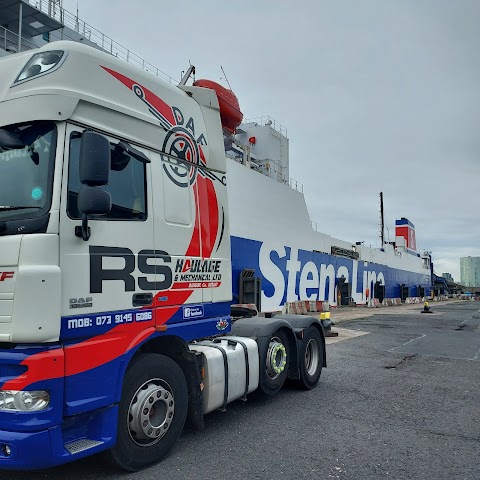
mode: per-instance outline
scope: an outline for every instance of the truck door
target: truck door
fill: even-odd
[[[138,254],[153,249],[153,216],[151,212],[151,191],[148,184],[150,166],[131,157],[126,153],[115,149],[119,139],[110,139],[112,156],[109,185],[105,188],[110,192],[112,199],[112,209],[109,214],[90,219],[91,238],[86,242],[75,235],[75,227],[81,224],[77,206],[77,196],[80,186],[78,174],[78,162],[82,130],[78,127],[68,126],[66,144],[66,158],[63,183],[60,235],[60,246],[63,294],[62,315],[67,316],[91,313],[123,311],[135,309],[135,294],[142,293],[155,295],[154,282],[155,278],[146,276],[151,282],[144,283],[139,287],[139,267]],[[142,151],[148,156],[148,151]]]
[[[199,276],[201,256],[200,224],[194,186],[188,164],[179,160],[163,154],[152,153],[152,175],[154,179],[153,200],[155,205],[154,218],[154,241],[156,250],[165,252],[171,259],[172,273],[173,277],[171,285],[159,290],[155,304],[158,308],[156,313],[158,324],[163,324],[168,321],[173,322],[193,320],[203,317],[203,294],[202,283]]]
[[[157,297],[157,322],[174,322],[199,320],[228,315],[230,310],[231,290],[231,270],[228,228],[228,214],[226,200],[226,189],[221,176],[209,175],[207,171],[190,165],[183,161],[164,154],[152,154],[152,174],[156,184],[153,193],[155,207],[154,218],[154,233],[155,249],[166,251],[171,258],[173,274],[172,285],[168,291],[160,292]]]
[[[150,180],[150,164],[135,159],[117,147],[119,140],[107,137],[111,144],[111,167],[108,186],[104,187],[111,193],[112,209],[108,215],[89,218],[91,236],[87,242],[75,235],[75,230],[81,223],[77,205],[77,198],[80,187],[79,176],[79,158],[82,127],[67,126],[60,215],[60,263],[62,279],[62,314],[61,339],[65,344],[67,412],[71,414],[91,407],[86,399],[93,398],[99,404],[111,402],[116,387],[115,383],[116,376],[100,369],[115,369],[122,356],[137,336],[153,328],[154,323],[151,303],[155,294],[155,269],[153,273],[148,258],[153,250],[153,222]],[[71,381],[75,375],[83,375],[80,381]],[[149,151],[134,147],[149,157]]]

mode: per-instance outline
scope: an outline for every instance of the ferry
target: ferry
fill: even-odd
[[[342,240],[317,231],[323,229],[311,221],[301,185],[289,177],[289,143],[286,129],[269,117],[244,120],[237,98],[232,91],[208,80],[199,80],[193,84],[216,90],[221,109],[227,167],[227,182],[232,253],[233,305],[253,304],[256,310],[268,313],[288,310],[288,305],[300,302],[320,302],[331,307],[346,305],[377,305],[413,301],[421,301],[435,293],[433,267],[430,252],[417,252],[414,224],[404,216],[395,221],[395,241],[385,241],[382,233],[379,248],[369,248],[358,242]],[[140,67],[174,84],[189,82],[193,67],[178,82],[151,64],[63,8],[61,0],[0,0],[0,56],[22,54],[58,40],[70,40],[92,46]]]

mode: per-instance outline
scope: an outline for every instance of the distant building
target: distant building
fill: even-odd
[[[469,257],[460,257],[460,273],[461,279],[460,283],[467,287],[480,287],[480,257]]]
[[[442,273],[442,277],[443,277],[448,281],[453,283],[454,281],[453,277],[452,276],[450,273]]]

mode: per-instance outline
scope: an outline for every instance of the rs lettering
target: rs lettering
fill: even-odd
[[[136,261],[136,257],[130,249],[118,247],[89,246],[90,262],[90,293],[102,293],[103,286],[103,282],[108,281],[114,281],[123,282],[125,291],[135,291],[136,287],[136,282],[141,290],[165,290],[171,287],[173,280],[170,266],[171,258],[167,252],[159,250],[143,250],[138,253]],[[123,262],[122,268],[112,269],[107,269],[103,267],[103,258],[120,258]],[[134,275],[136,263],[141,274],[155,276],[155,281],[149,281],[146,276],[139,276],[136,279]]]

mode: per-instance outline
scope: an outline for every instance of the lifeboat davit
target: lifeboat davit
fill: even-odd
[[[212,89],[216,92],[219,103],[221,120],[223,128],[229,132],[233,133],[243,120],[243,115],[241,111],[237,97],[232,91],[213,81],[204,79],[201,79],[194,82],[194,86]]]

